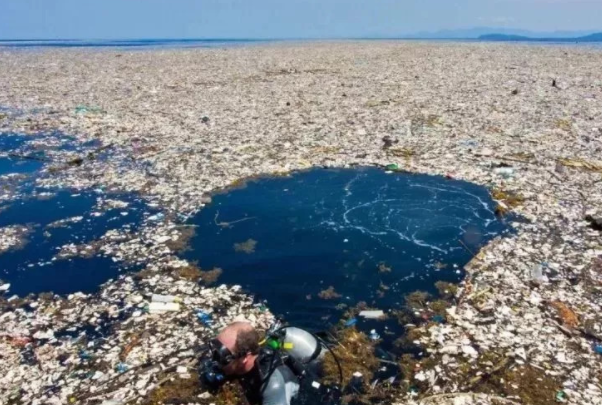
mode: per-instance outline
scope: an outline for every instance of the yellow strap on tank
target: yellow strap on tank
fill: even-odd
[[[294,343],[286,342],[283,344],[283,348],[288,350],[293,349],[294,345],[292,344]]]

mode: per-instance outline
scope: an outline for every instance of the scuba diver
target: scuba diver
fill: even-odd
[[[323,357],[330,348],[317,336],[296,327],[283,327],[278,323],[271,327],[264,340],[260,343],[260,335],[249,322],[235,322],[224,328],[210,344],[210,356],[201,361],[200,374],[204,384],[215,391],[227,380],[239,380],[249,403],[253,405],[288,405],[292,403],[315,404],[340,404],[340,389],[335,386],[326,386],[317,381],[321,378]],[[341,379],[343,374],[335,356]]]

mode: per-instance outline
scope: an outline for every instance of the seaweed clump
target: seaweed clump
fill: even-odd
[[[384,262],[380,262],[378,265],[378,269],[379,273],[390,273],[392,270],[393,269]]]
[[[191,281],[197,281],[201,276],[201,270],[195,265],[187,265],[189,266],[180,267],[175,270],[175,272],[178,278]]]
[[[437,281],[435,284],[436,289],[438,290],[439,294],[442,298],[442,299],[449,300],[453,299],[456,295],[458,291],[458,286],[455,284],[443,281]]]
[[[498,216],[502,216],[507,214],[511,209],[520,206],[525,200],[525,198],[519,194],[510,191],[499,189],[493,189],[491,192],[493,199],[498,201],[498,205],[495,210],[495,214]]]
[[[214,268],[213,270],[205,271],[201,271],[200,276],[201,281],[206,285],[210,285],[216,283],[219,278],[223,272],[224,271],[220,268]]]
[[[337,343],[332,349],[340,364],[342,371],[344,385],[351,381],[354,373],[358,372],[362,374],[363,378],[363,384],[367,386],[368,382],[372,379],[374,372],[379,367],[379,361],[375,354],[374,344],[364,333],[359,331],[355,327],[351,327],[340,330],[336,335]],[[328,353],[324,359],[324,382],[329,383],[339,383],[339,371],[337,363],[332,354]]]
[[[198,396],[201,392],[201,388],[199,382],[199,376],[195,373],[191,373],[190,378],[185,378],[175,377],[168,380],[161,384],[150,393],[143,405],[157,405],[183,403],[194,403],[198,402]]]
[[[190,240],[194,237],[196,232],[194,227],[190,226],[183,226],[178,228],[179,234],[177,239],[171,239],[165,243],[170,250],[174,252],[184,252],[190,249]]]
[[[405,297],[406,307],[413,309],[424,309],[426,306],[430,295],[426,292],[422,291],[416,291],[409,294]]]
[[[340,298],[342,295],[336,292],[333,286],[330,286],[330,287],[326,289],[321,291],[318,293],[318,297],[325,300],[336,299]]]
[[[485,380],[479,385],[474,388],[475,391],[485,393],[499,395],[501,392],[504,396],[511,397],[519,397],[524,404],[539,405],[547,405],[555,403],[556,396],[561,388],[561,384],[556,378],[549,375],[544,371],[531,366],[519,366],[521,367],[509,368],[500,373]]]
[[[247,241],[239,243],[234,243],[234,248],[235,252],[242,252],[247,254],[251,254],[255,252],[256,244],[257,246],[257,241],[252,239],[248,239]]]
[[[224,385],[220,389],[212,399],[208,403],[219,405],[247,405],[248,403],[243,391],[242,387],[238,383],[232,382]],[[198,402],[198,400],[194,402]]]

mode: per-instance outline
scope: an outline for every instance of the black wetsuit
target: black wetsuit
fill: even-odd
[[[334,391],[327,388],[318,383],[318,375],[321,374],[322,356],[324,352],[321,344],[309,333],[300,329],[290,327],[285,329],[286,333],[284,340],[285,349],[273,350],[269,348],[262,348],[252,370],[239,380],[244,390],[248,401],[252,405],[291,405],[292,403],[301,405],[334,404],[340,401],[332,401]]]

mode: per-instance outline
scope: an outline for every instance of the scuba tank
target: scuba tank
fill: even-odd
[[[284,328],[285,333],[283,341],[283,348],[294,358],[304,364],[316,366],[320,363],[325,353],[323,350],[322,344],[310,333],[304,330],[294,327]]]
[[[340,390],[335,386],[324,386],[318,382],[322,374],[322,365],[324,356],[329,348],[314,335],[302,329],[294,327],[281,327],[277,325],[268,331],[264,345],[265,364],[270,364],[262,373],[262,397],[264,405],[289,405],[292,398],[300,395],[307,398],[300,402],[305,404],[314,403],[334,404],[339,402]],[[316,403],[316,398],[320,399]]]

